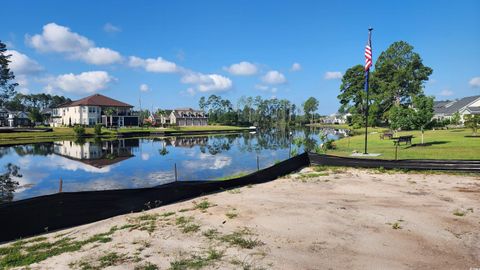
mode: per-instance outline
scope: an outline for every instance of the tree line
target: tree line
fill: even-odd
[[[245,96],[240,97],[235,105],[229,100],[213,94],[208,97],[201,97],[199,101],[199,108],[209,114],[209,124],[238,125],[247,125],[268,126],[273,124],[282,125],[288,125],[307,122],[315,117],[319,102],[313,97],[311,97],[299,107],[294,103],[286,99],[268,98]],[[304,113],[302,116],[302,109]]]

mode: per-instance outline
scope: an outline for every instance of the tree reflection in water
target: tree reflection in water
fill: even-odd
[[[14,177],[22,177],[22,176],[19,171],[20,169],[18,166],[11,163],[6,164],[6,172],[2,174],[0,174],[0,203],[9,202],[13,200],[15,191],[18,187],[19,186],[19,182],[11,178]]]

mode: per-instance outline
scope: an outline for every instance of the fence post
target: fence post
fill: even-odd
[[[257,171],[259,171],[259,160],[258,153],[256,158],[257,160]]]
[[[62,193],[63,189],[63,181],[61,177],[60,176],[59,183],[59,193]]]
[[[175,162],[174,165],[174,169],[175,177],[175,181],[176,183],[178,179],[177,178],[177,167]]]

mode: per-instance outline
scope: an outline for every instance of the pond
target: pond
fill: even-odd
[[[222,179],[246,174],[271,166],[278,162],[289,158],[292,152],[302,153],[305,147],[312,148],[312,144],[319,143],[319,130],[310,129],[304,130],[283,130],[274,129],[252,133],[247,132],[235,134],[200,136],[191,136],[130,138],[110,140],[89,139],[81,141],[66,140],[52,142],[0,147],[0,203],[18,200],[60,192],[66,192],[151,187],[175,181],[200,181]],[[329,139],[336,139],[346,131],[332,129],[321,131],[328,134]],[[298,149],[292,142],[298,137],[310,138]]]

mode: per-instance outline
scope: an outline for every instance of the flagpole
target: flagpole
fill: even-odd
[[[365,81],[366,101],[365,120],[365,144],[364,154],[368,154],[368,128],[369,105],[369,67],[365,72]],[[371,49],[371,33],[373,29],[374,28],[368,28],[369,32],[368,43]]]

